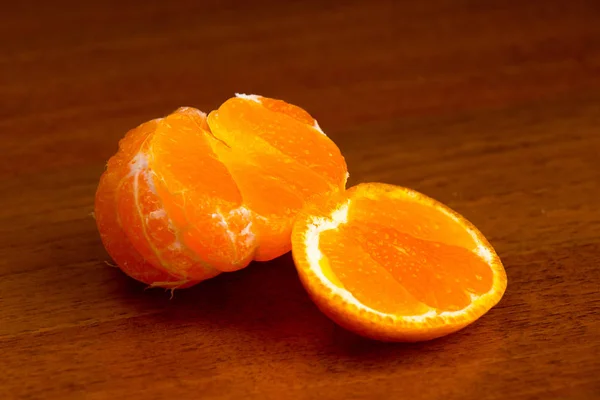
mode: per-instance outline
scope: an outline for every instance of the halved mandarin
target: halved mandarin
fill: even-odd
[[[475,321],[499,302],[506,288],[507,281],[504,269],[494,250],[481,233],[468,221],[446,206],[422,194],[406,188],[378,183],[356,185],[345,192],[315,198],[300,212],[294,225],[292,237],[293,255],[301,281],[311,297],[322,311],[340,325],[363,336],[386,341],[419,341],[433,339],[456,331]]]
[[[144,124],[129,132],[121,142],[119,151],[109,162],[97,191],[95,212],[102,239],[108,252],[122,269],[134,278],[155,286],[170,287],[188,286],[226,271],[233,271],[245,267],[253,260],[264,261],[278,257],[291,249],[291,230],[296,214],[311,196],[343,191],[347,178],[346,164],[337,146],[322,132],[313,118],[302,109],[284,102],[259,96],[240,95],[227,101],[209,116],[193,108],[181,108],[164,118]]]

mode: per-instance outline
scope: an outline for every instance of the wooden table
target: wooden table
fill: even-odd
[[[59,2],[22,2],[2,6],[0,29],[0,319],[0,399],[591,399],[600,397],[600,2],[594,1],[486,1],[440,0],[424,2],[345,1],[336,5],[327,1],[188,2]],[[446,203],[474,222],[495,246],[506,267],[510,285],[501,303],[475,324],[458,333],[428,343],[390,345],[363,340],[339,328],[319,312],[301,288],[290,256],[222,276],[175,295],[145,288],[109,265],[91,214],[97,181],[119,138],[131,127],[185,105],[212,110],[235,92],[257,93],[288,100],[309,110],[347,156],[352,183],[382,181],[412,187]]]

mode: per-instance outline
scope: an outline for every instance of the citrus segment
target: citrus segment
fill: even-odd
[[[506,287],[506,276],[499,258],[480,232],[466,220],[442,204],[419,193],[404,188],[382,184],[362,184],[333,196],[316,198],[300,212],[294,227],[292,239],[293,254],[300,277],[308,292],[322,310],[341,325],[366,336],[384,340],[401,341],[413,341],[431,339],[458,330],[480,317],[499,301]]]
[[[266,108],[271,111],[283,114],[288,116],[302,123],[315,127],[316,121],[311,115],[301,108],[297,106],[287,103],[281,100],[262,97],[263,96],[257,96],[256,100]]]
[[[393,275],[380,265],[374,263],[369,253],[360,250],[360,240],[353,237],[352,231],[346,229],[341,231],[330,230],[323,232],[320,238],[320,248],[323,254],[323,263],[329,267],[329,276],[337,287],[346,289],[361,303],[385,313],[408,315],[417,315],[427,311],[426,307],[418,301],[403,287],[399,286]],[[352,263],[352,268],[347,267],[348,263]]]
[[[117,189],[116,198],[120,225],[133,245],[143,258],[158,268],[181,280],[189,280],[192,275],[197,280],[201,280],[216,276],[219,272],[210,266],[185,246],[162,204],[155,189],[153,172],[149,168],[147,161],[139,161],[145,157],[142,148],[133,159],[131,164],[130,173],[122,179]]]
[[[256,247],[251,229],[252,217],[251,213],[243,204],[243,198],[236,183],[225,164],[219,160],[212,147],[228,147],[213,136],[206,124],[206,115],[190,108],[181,108],[163,120],[150,140],[148,146],[149,162],[156,177],[155,187],[167,214],[172,216],[173,225],[179,233],[183,244],[195,253],[205,263],[221,271],[230,271],[244,267],[251,261]]]
[[[213,136],[206,124],[206,115],[198,110],[185,107],[177,110],[165,118],[159,123],[148,144],[149,162],[152,166],[158,180],[162,181],[167,189],[175,193],[184,191],[189,199],[200,202],[195,205],[202,205],[206,203],[226,205],[232,207],[236,207],[242,205],[242,198],[236,184],[224,163],[217,156],[213,150],[213,146],[224,147],[229,146]]]
[[[360,197],[353,200],[353,206],[349,211],[349,219],[384,226],[393,225],[395,231],[401,232],[420,239],[468,248],[473,247],[476,243],[472,235],[459,224],[446,212],[428,204],[423,204],[417,201],[407,201],[392,192],[388,192],[385,197],[378,193],[367,193],[365,198]],[[372,213],[376,209],[378,213]]]
[[[129,162],[144,141],[155,128],[157,122],[153,120],[144,124],[139,127],[128,132],[126,136],[120,141],[118,153],[109,160],[107,170],[102,176],[96,193],[95,208],[95,217],[102,241],[107,251],[122,270],[128,275],[135,279],[150,285],[157,285],[169,288],[182,287],[189,287],[197,282],[183,279],[171,275],[148,262],[135,248],[127,236],[119,220],[116,196],[117,187],[122,180],[129,172]]]
[[[240,140],[245,136],[254,140],[259,139],[264,143],[298,163],[314,171],[334,186],[338,187],[344,185],[347,172],[345,161],[339,149],[328,137],[323,134],[315,120],[306,113],[298,111],[298,107],[290,105],[283,107],[279,101],[255,95],[251,100],[246,97],[236,97],[228,100],[208,115],[208,124],[215,133],[226,142],[231,139]]]

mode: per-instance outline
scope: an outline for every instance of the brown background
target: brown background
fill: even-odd
[[[193,2],[143,2],[14,2],[2,6],[0,25],[0,383],[0,399],[84,399],[287,399],[588,399],[600,398],[600,7],[599,1],[483,1],[441,0],[421,2],[346,1],[335,4],[323,1]],[[119,138],[130,128],[186,104],[210,111],[235,92],[257,93],[288,100],[308,109],[346,154],[352,183],[382,181],[412,187],[445,202],[474,222],[495,246],[506,267],[510,285],[502,302],[474,325],[454,335],[427,343],[390,345],[363,340],[335,326],[316,309],[300,286],[290,257],[227,274],[169,298],[162,290],[147,290],[110,266],[90,215],[97,181]]]

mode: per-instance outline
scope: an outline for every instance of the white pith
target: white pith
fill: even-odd
[[[252,101],[259,103],[261,103],[260,99],[262,96],[252,94],[236,93],[235,92],[235,96],[238,98],[240,98]]]
[[[140,173],[148,168],[148,159],[144,153],[140,152],[138,152],[133,158],[131,162],[129,176],[133,176]]]
[[[313,128],[315,129],[322,134],[322,135],[327,136],[323,130],[321,128],[318,123],[316,119],[314,121]]]
[[[141,175],[146,181],[150,190],[153,194],[157,194],[152,175],[149,169],[149,161],[147,155],[140,151],[134,157],[131,162],[129,175],[134,177],[134,182],[133,191],[136,204],[140,213],[140,217],[142,217],[141,213],[139,210],[139,179]],[[146,224],[149,219],[166,219],[167,223],[170,228],[173,226],[171,219],[167,215],[165,208],[160,208],[150,212],[145,218]],[[175,240],[167,246],[172,249],[179,249],[183,248],[183,244],[179,238],[175,234]],[[144,223],[142,227],[144,235],[149,244],[150,242]],[[154,252],[163,265],[164,263],[159,252],[152,247]]]
[[[196,114],[201,117],[204,118],[208,117],[207,116],[207,114],[198,109],[191,107],[181,107],[177,110],[180,112],[190,112]]]
[[[221,212],[212,213],[211,217],[217,220],[217,224],[223,228],[228,236],[232,244],[237,243],[237,238],[240,237],[244,238],[244,242],[249,248],[256,244],[256,238],[254,233],[251,228],[252,228],[253,212],[244,206],[239,207],[231,210],[224,216]],[[239,233],[239,234],[231,230],[229,226],[229,220],[237,215],[242,218],[246,225]]]
[[[149,213],[148,216],[149,219],[160,219],[166,216],[166,212],[163,207],[162,209],[155,210]]]

